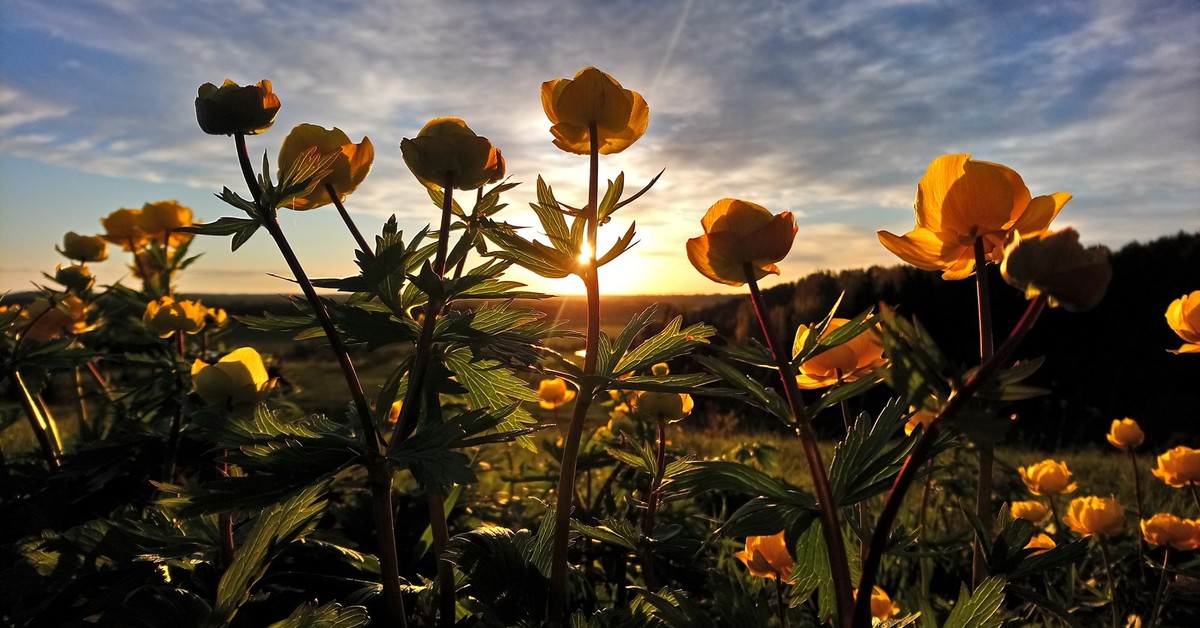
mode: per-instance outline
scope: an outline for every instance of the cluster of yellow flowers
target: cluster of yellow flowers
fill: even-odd
[[[227,321],[228,317],[222,308],[208,308],[199,301],[185,300],[176,300],[168,295],[148,303],[142,318],[144,324],[149,331],[160,338],[166,338],[177,332],[181,332],[191,335],[197,334],[208,325],[219,327]]]

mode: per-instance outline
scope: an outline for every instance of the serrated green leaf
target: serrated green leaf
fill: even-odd
[[[961,585],[958,599],[942,628],[999,628],[1003,623],[1003,617],[999,609],[1004,600],[1005,578],[994,576],[985,580],[978,586],[973,594],[969,592],[965,584]]]
[[[365,606],[354,606],[344,607],[336,602],[331,602],[318,607],[316,603],[305,603],[298,607],[284,620],[270,624],[268,628],[354,628],[370,625],[370,617]]]
[[[619,238],[607,252],[597,260],[595,266],[598,268],[608,264],[634,245],[633,239],[635,235],[636,222],[630,224],[630,226],[625,234]]]
[[[611,373],[617,376],[649,368],[655,364],[667,361],[688,353],[697,347],[708,344],[708,339],[717,332],[714,327],[701,323],[697,323],[681,329],[682,317],[677,316],[665,325],[663,330],[620,358]]]
[[[696,356],[695,359],[699,362],[710,372],[732,386],[736,390],[748,393],[748,400],[750,404],[777,418],[789,426],[795,423],[787,404],[775,390],[767,388],[749,376],[721,359],[705,356]]]

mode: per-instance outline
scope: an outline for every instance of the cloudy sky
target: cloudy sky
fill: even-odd
[[[194,121],[194,92],[204,82],[272,80],[283,105],[273,130],[249,139],[251,153],[274,157],[287,130],[302,122],[342,128],[356,140],[367,134],[376,145],[375,169],[347,204],[362,230],[371,232],[393,213],[409,233],[436,219],[437,212],[401,160],[398,144],[434,116],[457,115],[501,147],[518,188],[509,193],[509,223],[535,225],[527,206],[539,173],[572,205],[585,198],[587,159],[554,149],[538,96],[540,84],[593,64],[645,96],[651,111],[648,133],[628,151],[601,161],[603,178],[624,171],[631,187],[666,169],[660,184],[601,231],[602,248],[636,220],[639,244],[600,278],[608,293],[685,293],[722,291],[689,267],[683,241],[700,233],[699,218],[720,197],[737,197],[797,215],[800,228],[792,254],[780,264],[785,282],[810,271],[896,263],[875,238],[878,228],[903,233],[912,227],[914,188],[929,162],[940,154],[964,152],[1020,171],[1034,195],[1066,190],[1075,196],[1055,224],[1077,226],[1085,241],[1113,246],[1200,227],[1200,6],[1193,0],[926,1],[922,0],[806,1],[627,0],[606,2],[328,0],[324,1],[3,0],[0,4],[0,290],[23,289],[63,260],[52,250],[67,230],[94,234],[109,211],[177,198],[207,221],[236,213],[211,195],[225,185],[244,193],[230,138],[203,135]],[[233,254],[226,239],[201,238],[194,248],[206,254],[181,280],[182,290],[196,292],[291,292],[289,284],[270,276],[287,270],[264,233]],[[352,274],[352,242],[331,208],[282,215],[283,226],[314,277]],[[128,272],[119,253],[95,268],[102,282],[116,281]],[[536,287],[555,293],[579,293],[579,280],[532,280]]]

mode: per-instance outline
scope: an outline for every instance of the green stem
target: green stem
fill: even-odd
[[[596,370],[600,324],[600,298],[596,258],[598,191],[598,131],[596,122],[591,122],[589,127],[590,147],[588,204],[586,208],[586,235],[589,253],[588,267],[581,276],[585,286],[587,297],[587,316],[583,378],[564,444],[557,490],[550,582],[548,621],[553,626],[564,626],[567,601],[567,560],[571,513],[577,467],[577,459],[585,418],[595,392],[595,384],[587,383]]]
[[[52,471],[57,471],[62,467],[47,425],[46,419],[24,381],[19,371],[15,369],[11,373],[11,377],[20,394],[19,399],[21,405],[24,410],[36,439],[42,451],[43,457]]]
[[[849,627],[854,605],[851,580],[837,506],[833,500],[832,493],[815,434],[807,417],[794,372],[782,345],[776,338],[768,323],[766,307],[751,264],[745,263],[744,271],[751,295],[751,300],[763,334],[780,376],[788,404],[795,421],[794,427],[803,447],[812,478],[824,538],[830,563],[830,569],[837,603],[839,623]]]
[[[650,485],[647,498],[647,508],[642,531],[643,538],[646,543],[643,556],[643,572],[646,589],[655,590],[655,582],[653,560],[653,553],[650,546],[650,541],[653,535],[657,510],[659,505],[659,496],[664,475],[666,462],[666,419],[658,418],[657,425],[656,469]]]
[[[1159,581],[1154,602],[1150,620],[1147,625],[1147,628],[1153,628],[1158,625],[1159,618],[1165,599],[1165,595],[1167,588],[1167,572],[1170,553],[1170,547],[1165,545]]]
[[[781,628],[788,628],[789,625],[787,613],[787,608],[784,595],[784,582],[781,575],[775,578],[776,598],[778,618]]]
[[[162,475],[163,481],[168,483],[173,482],[179,445],[181,436],[182,418],[185,411],[182,402],[176,409],[169,430]],[[186,363],[184,331],[175,331],[175,348],[178,358],[177,364]]]
[[[449,538],[445,506],[445,498],[440,490],[430,489],[427,493],[427,497],[433,545],[437,568],[436,585],[438,608],[438,625],[442,628],[450,628],[455,625],[456,613],[456,595],[452,561],[443,554]]]
[[[1142,521],[1144,517],[1143,514],[1142,497],[1136,455],[1134,451],[1134,447],[1129,447],[1127,451],[1129,456],[1133,476],[1135,497],[1135,504],[1138,521]],[[1140,580],[1144,583],[1146,579],[1146,560],[1145,549],[1146,543],[1144,537],[1139,535],[1136,542],[1138,553],[1138,563]]]
[[[980,358],[981,364],[990,358],[994,350],[990,293],[987,271],[987,262],[982,237],[976,237],[974,244],[974,254],[978,317]],[[991,533],[993,516],[992,510],[994,447],[991,443],[977,443],[979,467],[975,509],[976,516],[982,525]],[[972,561],[973,587],[977,587],[987,576],[987,568],[982,539],[977,531],[973,541]]]
[[[1115,581],[1108,549],[1105,541],[1103,537],[1097,536],[1097,540],[1100,547],[1107,577],[1107,588],[1110,600],[1112,628],[1119,628],[1119,618],[1115,595]]]
[[[1192,497],[1195,505],[1198,512],[1200,512],[1200,495],[1197,491],[1196,484],[1192,483],[1189,483],[1189,490]]]
[[[929,456],[947,419],[957,415],[985,382],[1005,363],[1036,322],[1047,303],[1044,294],[1031,301],[1024,314],[1006,340],[960,389],[951,395],[945,406],[929,425],[911,451],[897,476],[882,509],[872,537],[867,559],[863,564],[854,611],[854,626],[871,626],[870,597],[888,540],[905,495]]]
[[[334,187],[331,182],[325,182],[325,189],[341,218],[355,240],[359,248],[368,258],[374,258],[373,250],[367,242],[349,215]]]

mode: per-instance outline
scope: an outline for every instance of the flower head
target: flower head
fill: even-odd
[[[1025,547],[1025,549],[1032,550],[1030,555],[1036,555],[1055,548],[1056,544],[1050,536],[1044,533],[1038,533],[1032,537]]]
[[[797,385],[803,389],[816,389],[856,380],[885,363],[882,346],[877,335],[873,329],[869,329],[846,342],[828,349],[801,364],[797,378]],[[850,321],[843,318],[832,318],[821,337],[825,337]],[[795,342],[796,346],[803,346],[811,332],[809,326],[801,325],[798,330]]]
[[[1057,232],[1047,231],[1026,235],[1014,231],[1010,241],[1005,248],[1001,271],[1005,281],[1016,288],[1024,290],[1028,299],[1045,293],[1051,306],[1061,305],[1067,311],[1087,311],[1098,305],[1106,291],[1112,275],[1108,249],[1101,246],[1085,248],[1079,244],[1077,231],[1067,228]]]
[[[293,129],[283,141],[277,162],[281,179],[308,150],[315,149],[321,156],[335,155],[330,173],[315,183],[308,193],[293,200],[290,205],[290,209],[307,210],[323,206],[332,202],[325,184],[332,184],[341,202],[364,180],[371,168],[374,156],[373,144],[365,136],[359,144],[353,143],[345,133],[336,127],[330,130],[311,124],[300,124]]]
[[[188,334],[196,334],[202,330],[205,322],[206,308],[198,302],[185,300],[177,301],[167,295],[157,300],[148,303],[143,315],[143,322],[150,332],[162,338],[166,338],[176,332],[181,331]]]
[[[74,335],[84,333],[90,329],[87,320],[91,308],[79,297],[72,295],[54,304],[44,297],[37,298],[22,312],[22,316],[28,318],[29,324],[23,333],[27,337],[34,340],[47,341],[56,339],[66,335]]]
[[[105,228],[105,232],[101,237],[109,242],[119,245],[125,250],[133,251],[145,245],[148,241],[147,235],[142,229],[140,223],[141,210],[123,208],[114,211],[106,217],[101,219],[101,224]]]
[[[1157,466],[1152,470],[1152,474],[1159,478],[1168,485],[1178,488],[1190,485],[1200,485],[1200,451],[1186,446],[1178,446],[1167,451],[1157,457]]]
[[[1143,535],[1147,543],[1156,546],[1168,545],[1174,549],[1182,551],[1189,551],[1200,547],[1200,521],[1188,519],[1182,519],[1172,514],[1166,513],[1157,513],[1150,518],[1141,520],[1140,527]]]
[[[576,395],[576,391],[568,387],[566,381],[556,377],[557,378],[544,379],[539,382],[537,393],[540,400],[538,405],[542,408],[552,410],[562,406],[572,401]]]
[[[705,232],[702,236],[688,240],[686,246],[689,261],[704,276],[718,283],[736,286],[743,285],[747,280],[745,265],[750,264],[755,279],[761,279],[769,274],[779,274],[779,268],[774,264],[783,259],[791,249],[797,229],[793,215],[789,212],[773,215],[760,205],[726,197],[709,208],[701,222]]]
[[[768,536],[747,536],[745,550],[735,554],[735,557],[745,564],[752,575],[773,579],[779,578],[785,581],[789,578],[794,567],[794,560],[788,550],[784,536],[784,531]]]
[[[1165,314],[1168,324],[1175,333],[1183,339],[1184,343],[1175,353],[1200,353],[1200,289],[1180,297],[1170,304]]]
[[[444,117],[430,120],[413,139],[403,138],[401,148],[405,162],[416,177],[426,186],[436,189],[446,187],[449,180],[451,187],[462,190],[471,190],[501,179],[505,171],[505,163],[500,152],[487,138],[476,135],[460,118]]]
[[[191,374],[196,393],[211,407],[226,410],[259,403],[265,399],[273,385],[273,381],[269,377],[260,355],[254,348],[244,347],[235,350],[211,365],[199,360],[193,363]]]
[[[593,67],[588,67],[579,71],[573,79],[556,79],[542,84],[541,97],[544,111],[553,125],[550,130],[554,138],[554,144],[564,151],[576,154],[590,154],[591,136],[591,125],[595,124],[599,154],[609,154],[621,152],[645,134],[648,123],[648,107],[642,96],[636,92],[625,89],[609,75]]]
[[[1071,501],[1063,518],[1063,522],[1074,531],[1084,536],[1109,536],[1122,530],[1124,526],[1124,510],[1113,498],[1102,498],[1093,496],[1077,497]]]
[[[195,103],[198,122],[203,132],[214,135],[253,135],[261,133],[271,127],[282,103],[273,92],[271,82],[265,79],[254,85],[240,86],[228,79],[219,88],[210,82],[199,87]]]
[[[906,436],[910,436],[918,427],[927,428],[933,421],[937,417],[937,413],[929,410],[922,409],[914,412],[907,422],[904,429]]]
[[[63,245],[58,250],[61,254],[70,259],[82,262],[100,262],[108,258],[107,243],[102,236],[83,236],[73,232],[69,232],[64,235]]]
[[[1144,434],[1137,422],[1130,418],[1123,418],[1125,419],[1113,420],[1107,438],[1108,442],[1118,449],[1127,450],[1131,450],[1136,448],[1144,442]]]
[[[173,248],[190,241],[195,234],[172,231],[180,227],[186,227],[195,224],[192,210],[174,200],[169,200],[144,204],[137,218],[137,224],[140,230],[150,239]]]
[[[1010,513],[1013,518],[1018,519],[1023,519],[1035,524],[1044,521],[1049,513],[1048,507],[1040,501],[1034,500],[1018,501],[1010,503]]]
[[[901,237],[886,231],[878,231],[879,241],[890,251],[909,264],[925,270],[941,270],[946,280],[965,279],[974,271],[974,241],[982,237],[984,253],[989,261],[1001,262],[1004,242],[1010,232],[1032,233],[1046,229],[1071,196],[1063,192],[1033,198],[1020,176],[1008,167],[998,164],[971,160],[968,154],[943,155],[933,161],[919,183],[915,205],[916,223],[914,230]]]
[[[91,288],[95,281],[94,277],[86,266],[82,265],[69,265],[63,268],[61,265],[56,268],[55,277],[55,281],[63,285],[75,294],[79,294]]]
[[[871,598],[871,613],[873,620],[881,622],[885,621],[899,614],[900,608],[892,601],[884,590],[880,586],[875,586],[872,591]]]
[[[690,395],[681,393],[642,391],[636,397],[634,403],[634,409],[637,416],[645,420],[675,422],[681,420],[691,413],[694,403]]]
[[[1077,488],[1077,484],[1071,481],[1072,475],[1065,462],[1061,462],[1047,459],[1027,467],[1019,467],[1019,473],[1030,492],[1036,495],[1054,495],[1074,492]]]

